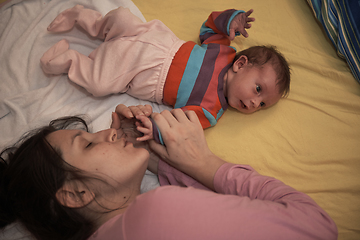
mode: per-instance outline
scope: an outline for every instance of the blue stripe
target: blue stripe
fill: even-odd
[[[228,46],[233,49],[234,49],[235,52],[237,52],[236,48],[232,46]]]
[[[202,108],[203,111],[205,116],[209,121],[211,125],[212,126],[216,125],[217,121],[217,119],[215,119],[211,113],[206,110],[207,109]]]
[[[217,120],[222,116],[224,112],[223,108],[221,108],[218,113],[217,116],[216,120]]]
[[[191,53],[189,58],[183,75],[181,80],[177,94],[177,99],[174,107],[176,108],[180,108],[186,105],[191,94],[193,88],[195,84],[197,77],[199,74],[204,58],[207,49],[207,45],[205,44],[201,46],[195,45]]]
[[[215,34],[215,32],[210,28],[205,26],[205,23],[208,21],[205,21],[202,25],[200,29],[200,36],[205,35],[203,34],[210,33]]]
[[[355,78],[360,82],[359,74],[360,75],[359,63],[360,55],[360,33],[359,28],[360,18],[358,13],[360,12],[360,1],[338,0],[311,0],[311,5],[316,16],[323,26],[328,37],[336,48],[338,55],[346,60]]]
[[[158,132],[159,134],[159,141],[161,145],[165,145],[160,131]]]
[[[321,11],[321,4],[319,0],[311,0],[312,5],[315,10],[316,14],[316,16],[318,19]]]

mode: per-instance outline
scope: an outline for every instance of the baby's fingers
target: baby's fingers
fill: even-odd
[[[247,17],[252,14],[254,10],[252,9],[251,9],[246,12],[245,13],[246,17]],[[255,19],[254,18],[254,20],[255,20]]]
[[[235,30],[233,29],[229,29],[229,37],[231,41],[234,40],[235,36]]]
[[[137,141],[141,142],[150,140],[154,139],[153,138],[151,133],[151,136],[147,135],[145,135],[141,137],[136,138]]]
[[[153,134],[152,129],[151,129],[138,125],[137,128],[138,131],[144,134],[142,137],[139,137],[135,140],[140,141],[146,141],[152,139],[153,139]]]
[[[245,28],[242,29],[238,31],[246,38],[249,36],[246,30],[245,29]]]
[[[140,115],[136,118],[142,123],[137,122],[136,124],[137,128],[138,131],[144,134],[145,135],[136,139],[139,141],[145,141],[153,138],[153,126],[151,120],[147,117],[143,115]]]

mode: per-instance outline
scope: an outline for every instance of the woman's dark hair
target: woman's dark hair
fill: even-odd
[[[92,222],[74,210],[66,207],[59,203],[56,197],[56,193],[64,184],[68,179],[76,179],[84,181],[89,177],[80,170],[66,163],[61,157],[61,153],[52,147],[46,139],[48,135],[58,130],[76,127],[80,124],[84,130],[88,131],[88,127],[86,123],[82,118],[76,117],[66,117],[52,121],[48,126],[28,133],[16,145],[1,152],[0,171],[0,229],[17,220],[21,222],[37,239],[87,239],[95,230]]]
[[[277,75],[277,86],[279,86],[279,92],[283,98],[287,96],[290,90],[290,69],[288,64],[286,60],[282,54],[273,46],[254,46],[237,53],[233,61],[234,62],[242,55],[246,56],[249,63],[255,66],[262,66],[269,62],[273,67]]]

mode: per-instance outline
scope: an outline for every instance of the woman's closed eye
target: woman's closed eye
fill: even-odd
[[[86,146],[85,148],[90,148],[92,146],[92,142],[89,142]]]

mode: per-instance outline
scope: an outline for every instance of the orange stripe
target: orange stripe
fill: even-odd
[[[174,106],[176,102],[178,90],[184,72],[189,58],[193,48],[196,43],[194,42],[186,42],[186,43],[182,45],[175,55],[170,67],[166,80],[164,88],[164,93],[163,102],[169,105]]]

